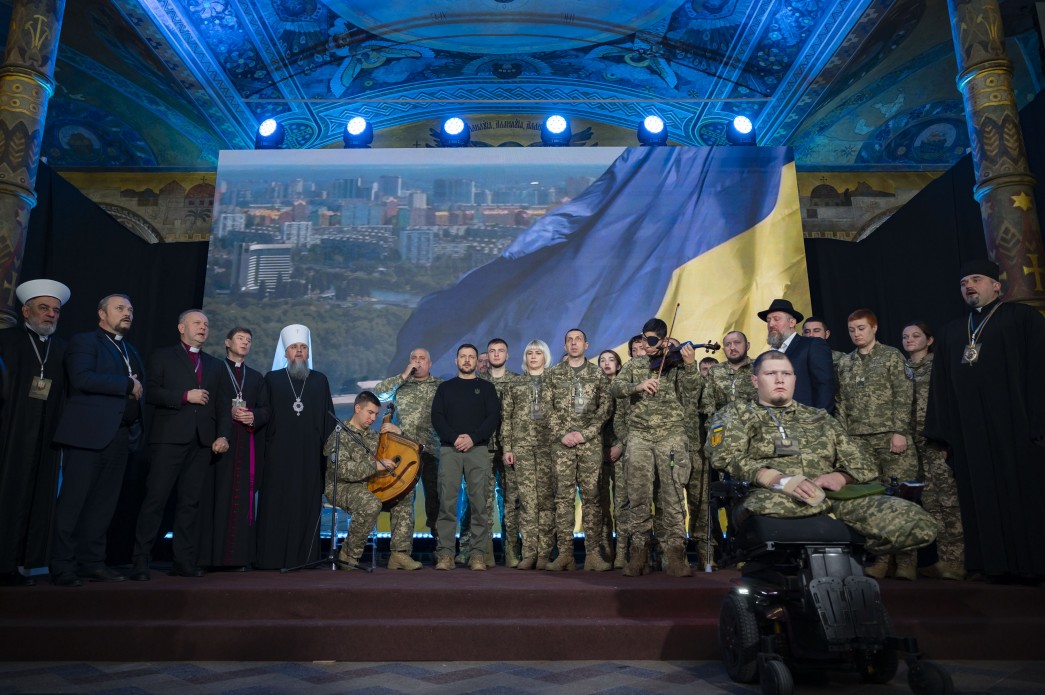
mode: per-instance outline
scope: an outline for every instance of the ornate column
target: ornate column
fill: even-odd
[[[17,324],[15,288],[18,283],[30,212],[36,203],[35,184],[47,104],[54,90],[53,77],[65,0],[14,0],[3,63],[0,67],[0,328]]]
[[[947,0],[958,65],[957,85],[963,94],[977,182],[973,194],[980,205],[988,251],[1002,269],[1007,300],[1025,302],[1045,312],[1045,254],[1034,196],[1035,180],[1029,169],[1012,86],[1012,64],[1005,51],[1003,26],[997,0]]]

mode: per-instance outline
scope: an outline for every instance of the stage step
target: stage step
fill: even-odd
[[[189,660],[377,661],[516,660],[717,660],[717,622],[720,603],[736,574],[728,570],[679,580],[661,574],[627,579],[618,572],[524,572],[497,567],[482,573],[469,571],[437,572],[428,567],[417,572],[335,572],[323,569],[284,574],[269,572],[211,574],[199,579],[172,578],[154,570],[152,582],[126,582],[65,589],[43,584],[34,588],[0,589],[0,641],[4,660],[107,660],[124,661]],[[884,599],[899,632],[917,637],[925,654],[938,659],[1038,659],[1038,634],[1045,621],[1045,593],[1041,589],[921,580],[914,583],[882,581]]]

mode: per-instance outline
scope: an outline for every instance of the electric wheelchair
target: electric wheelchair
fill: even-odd
[[[797,519],[782,519],[751,515],[739,504],[750,484],[726,479],[711,484],[712,509],[726,528],[721,544],[720,566],[737,565],[741,575],[721,605],[718,634],[721,658],[731,679],[742,684],[758,682],[766,695],[787,695],[794,690],[793,672],[803,675],[833,671],[857,672],[865,683],[887,683],[895,676],[901,656],[908,664],[908,684],[914,693],[953,693],[951,675],[935,664],[921,659],[915,638],[896,636],[881,597],[878,583],[862,571],[863,537],[840,521],[824,515]]]

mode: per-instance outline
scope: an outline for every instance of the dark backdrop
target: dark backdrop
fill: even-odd
[[[847,333],[847,316],[856,308],[870,308],[879,318],[878,340],[900,348],[900,336],[905,323],[920,318],[936,327],[965,314],[959,291],[959,266],[966,260],[986,257],[986,247],[979,207],[972,194],[975,180],[971,155],[966,155],[950,170],[927,186],[864,241],[807,240],[805,244],[813,312],[825,319],[832,330],[831,343],[834,349],[850,352],[853,348]],[[1045,130],[1045,91],[1020,112],[1030,166],[1038,181],[1035,197],[1040,221],[1045,204]]]

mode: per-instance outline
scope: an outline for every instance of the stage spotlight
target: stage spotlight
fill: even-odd
[[[558,147],[569,146],[572,133],[569,122],[565,117],[556,114],[548,117],[544,122],[541,129],[541,136],[542,144],[547,147]]]
[[[349,149],[368,148],[373,141],[374,137],[373,127],[370,122],[360,116],[355,116],[349,120],[345,127],[343,135],[344,147]]]
[[[757,145],[757,136],[750,119],[744,116],[736,116],[733,121],[732,125],[726,129],[726,138],[729,143],[733,145],[744,145],[753,146]]]
[[[440,144],[444,147],[463,147],[468,146],[470,139],[470,129],[463,119],[456,117],[452,117],[444,121],[440,133]]]
[[[637,138],[642,146],[660,146],[666,144],[667,140],[667,130],[663,121],[659,116],[653,115],[649,115],[640,123],[637,129]]]
[[[281,147],[285,139],[285,132],[283,126],[274,119],[270,118],[263,120],[258,128],[255,141],[255,149],[277,149]]]

